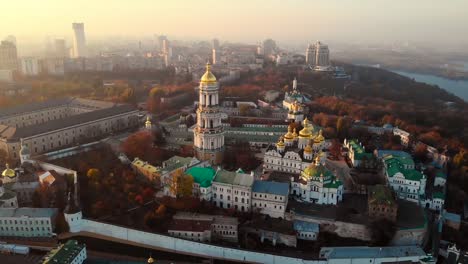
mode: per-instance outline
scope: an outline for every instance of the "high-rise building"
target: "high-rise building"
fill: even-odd
[[[328,45],[326,45],[322,43],[319,40],[316,45],[316,65],[319,66],[328,66],[330,65],[329,56],[329,52]]]
[[[74,31],[73,42],[73,58],[86,57],[87,55],[86,41],[84,29],[84,24],[82,23],[73,23],[72,26]]]
[[[199,100],[197,112],[197,123],[194,129],[194,143],[196,158],[203,161],[209,161],[213,164],[216,165],[221,163],[223,159],[224,145],[224,135],[221,120],[221,114],[219,110],[219,85],[216,78],[211,71],[211,64],[206,64],[206,72],[201,78],[199,88]]]
[[[212,51],[212,62],[214,65],[220,63],[220,57],[219,50],[213,48]]]
[[[219,40],[215,38],[214,40],[213,38],[212,44],[212,48],[218,50],[220,47]]]
[[[161,52],[164,52],[163,46],[163,42],[168,39],[167,38],[167,37],[163,35],[160,35],[158,38],[158,42],[159,48]]]
[[[310,65],[311,66],[328,66],[330,65],[328,44],[327,46],[319,41],[318,41],[314,44],[309,44],[306,50],[306,64]]]
[[[17,45],[17,41],[15,36],[11,35],[8,35],[4,40],[8,41],[12,43],[16,46]]]
[[[35,76],[39,74],[39,62],[37,58],[31,57],[26,57],[21,59],[21,71],[23,75],[30,76]]]
[[[315,45],[311,44],[309,44],[306,50],[306,64],[311,65],[315,65],[316,63],[316,49]]]
[[[266,58],[267,57],[271,55],[275,52],[276,48],[276,44],[274,40],[270,39],[268,39],[263,42],[263,52]]]
[[[55,44],[54,42],[55,50],[55,56],[61,58],[63,58],[68,57],[68,51],[67,53],[66,43],[64,39],[55,39]]]
[[[2,41],[0,44],[0,70],[10,70],[14,71],[18,69],[18,64],[17,49],[15,44],[9,41]]]

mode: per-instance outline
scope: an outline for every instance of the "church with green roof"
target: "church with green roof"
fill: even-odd
[[[291,194],[305,202],[320,204],[331,204],[335,205],[343,199],[343,183],[337,179],[335,175],[321,163],[318,158],[315,163],[313,163],[302,171],[298,178],[291,178]]]

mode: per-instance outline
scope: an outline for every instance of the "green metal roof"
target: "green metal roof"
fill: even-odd
[[[446,179],[447,177],[447,175],[441,171],[437,171],[436,176],[434,177],[438,178],[442,178]]]
[[[434,192],[433,194],[433,198],[435,199],[437,198],[443,200],[445,200],[445,195],[441,192]]]
[[[353,149],[354,153],[354,159],[357,160],[361,160],[365,157],[367,158],[371,158],[373,155],[374,154],[365,152],[364,148],[356,141],[358,140],[350,140],[349,143],[350,147]]]
[[[324,185],[325,188],[329,188],[336,189],[343,185],[341,181],[335,179],[330,182],[325,184]]]
[[[72,262],[79,254],[83,249],[85,246],[84,244],[80,244],[75,240],[69,240],[58,249],[53,251],[52,251],[51,255],[48,260],[47,260],[43,263],[50,263],[67,264]]]
[[[192,167],[186,171],[186,173],[192,176],[194,180],[194,182],[198,183],[200,186],[205,188],[211,186],[212,184],[213,179],[216,172],[213,168],[209,167]]]
[[[394,157],[390,155],[390,156],[385,157],[384,160],[387,170],[388,175],[391,177],[398,173],[402,173],[406,180],[419,181],[424,177],[422,173],[414,169],[407,169],[404,167],[410,166],[414,166],[414,162],[412,159],[401,157]]]

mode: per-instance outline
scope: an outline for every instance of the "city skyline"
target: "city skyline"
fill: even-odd
[[[5,36],[11,34],[17,36],[20,43],[34,42],[39,43],[47,36],[59,36],[71,38],[70,24],[77,22],[86,24],[87,36],[90,40],[113,36],[129,38],[166,34],[170,37],[185,40],[217,38],[223,40],[258,43],[262,39],[271,38],[286,44],[302,44],[319,39],[326,41],[373,42],[423,42],[429,45],[444,43],[450,46],[462,45],[468,41],[468,36],[457,32],[467,32],[468,19],[462,11],[468,9],[468,3],[460,0],[456,0],[447,5],[440,1],[383,1],[378,5],[374,5],[372,1],[307,1],[299,0],[287,5],[280,1],[266,1],[262,0],[234,2],[219,2],[208,0],[194,2],[184,1],[158,2],[142,0],[137,2],[121,1],[118,6],[112,6],[112,1],[81,1],[79,9],[64,2],[51,0],[38,2],[25,0],[16,2],[10,2],[3,6],[1,30]]]

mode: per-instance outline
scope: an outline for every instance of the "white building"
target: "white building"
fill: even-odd
[[[356,140],[352,140],[344,139],[343,147],[347,148],[348,149],[347,156],[351,162],[354,167],[358,167],[360,166],[362,161],[365,159],[369,160],[369,159],[373,158],[373,154],[365,151],[365,147],[361,143]]]
[[[325,139],[322,132],[309,123],[307,117],[303,122],[303,129],[299,130],[299,135],[290,125],[288,128],[288,132],[280,138],[279,142],[267,149],[264,156],[264,170],[269,171],[279,171],[291,173],[299,173],[304,169],[308,167],[311,161],[313,161],[318,155],[323,161],[326,157],[326,153],[321,151],[330,147],[331,142]]]
[[[393,129],[393,134],[400,137],[401,144],[406,147],[408,146],[410,139],[410,135],[412,135],[408,132],[398,128],[399,127],[397,127]]]
[[[56,208],[0,208],[0,236],[32,237],[52,237],[55,226],[55,219],[58,212]]]
[[[419,197],[425,194],[426,184],[426,179],[425,175],[415,169],[414,162],[411,158],[398,156],[388,155],[383,158],[387,179],[390,185],[397,195],[398,198],[414,202],[419,203]]]
[[[260,181],[256,180],[252,187],[252,210],[258,210],[260,213],[268,215],[274,218],[285,218],[285,211],[287,206],[289,193],[289,183],[284,183],[268,181]]]
[[[21,58],[21,71],[23,75],[30,76],[37,76],[39,73],[39,62],[37,58],[31,57],[24,57],[26,58]]]
[[[219,207],[228,209],[233,207],[236,211],[247,212],[251,211],[251,193],[254,180],[253,171],[250,175],[245,173],[240,169],[235,172],[220,170],[217,172],[212,184],[212,191],[213,193],[212,200],[215,205]]]
[[[330,65],[328,44],[327,46],[319,41],[318,41],[314,44],[309,44],[306,51],[306,64],[310,65],[311,66],[328,66]]]
[[[86,244],[80,244],[75,240],[68,240],[67,242],[61,245],[56,249],[52,250],[45,258],[44,264],[49,264],[57,263],[78,264],[82,264],[87,258]]]
[[[73,39],[73,56],[74,58],[85,57],[87,56],[86,37],[85,39],[84,24],[82,23],[73,23],[72,26],[74,32]]]
[[[337,179],[335,175],[322,164],[318,158],[314,164],[312,164],[303,170],[298,178],[291,178],[291,194],[303,201],[306,202],[318,204],[331,204],[335,205],[343,199],[343,183]]]
[[[224,143],[224,135],[221,120],[221,114],[219,110],[219,85],[215,77],[211,71],[211,65],[208,63],[206,67],[206,72],[201,78],[199,88],[199,102],[197,110],[197,122],[194,131],[194,147],[197,158],[202,161],[208,160],[213,164],[219,164],[223,161]]]
[[[317,238],[319,234],[319,224],[315,223],[297,220],[294,220],[293,225],[296,232],[297,239],[308,240],[313,241],[317,240]]]

